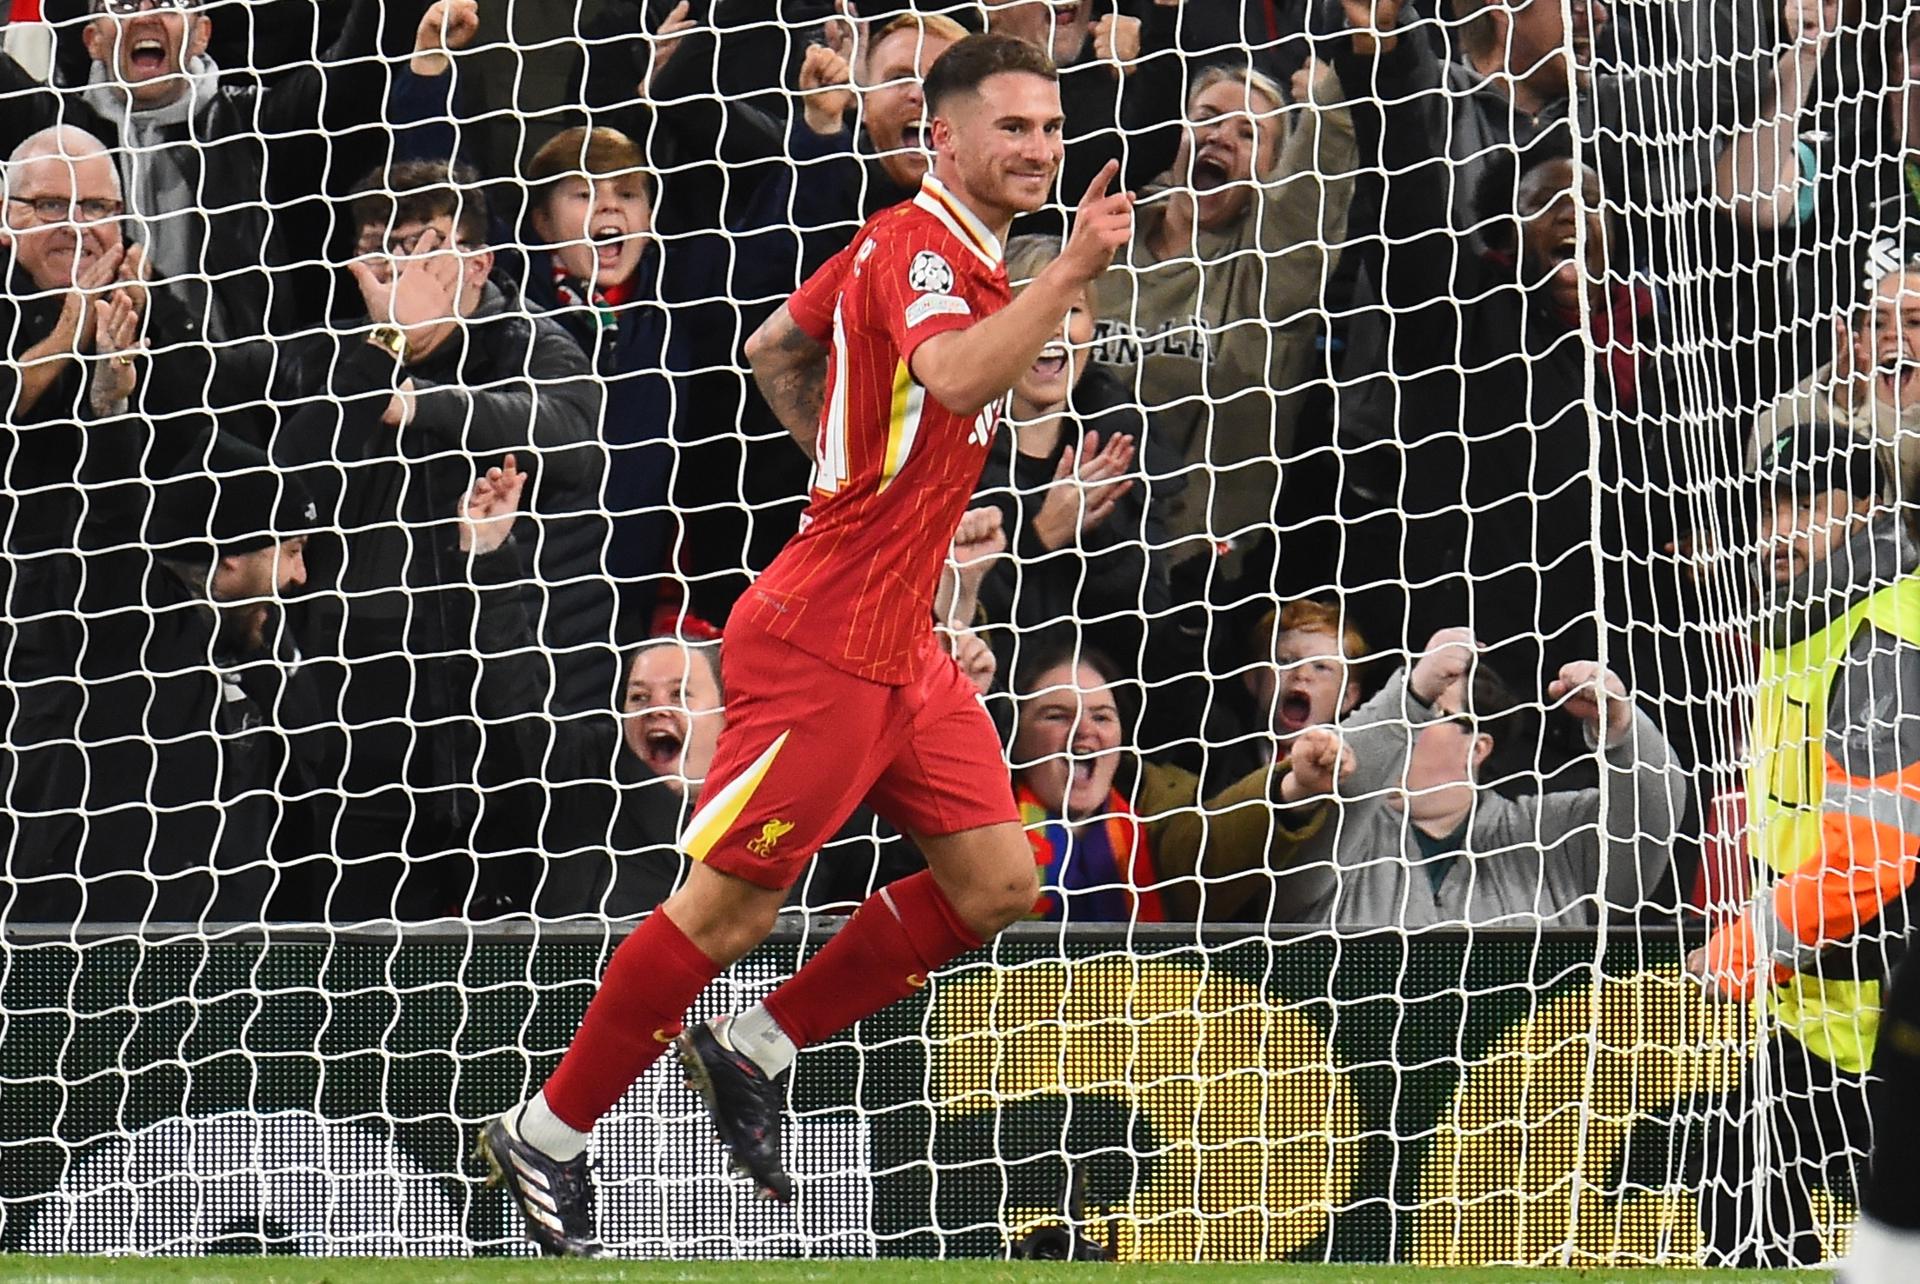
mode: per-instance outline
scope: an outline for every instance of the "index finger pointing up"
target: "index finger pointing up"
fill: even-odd
[[[1119,172],[1119,164],[1117,160],[1109,159],[1093,179],[1083,196],[1081,204],[1085,205],[1105,197],[1111,184]]]

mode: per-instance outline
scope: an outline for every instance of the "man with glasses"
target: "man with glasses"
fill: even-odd
[[[128,211],[158,287],[180,296],[209,340],[240,337],[320,319],[328,276],[319,268],[326,216],[299,205],[323,194],[321,175],[364,170],[385,138],[356,141],[354,131],[379,123],[389,94],[386,73],[377,60],[381,5],[355,0],[339,40],[320,57],[266,83],[221,84],[220,69],[206,53],[213,18],[198,0],[95,0],[81,38],[93,60],[90,83],[76,92],[42,86],[9,58],[0,55],[0,147],[10,148],[27,135],[59,122],[77,125],[101,140],[117,159]],[[467,44],[477,26],[476,0],[442,0],[431,7],[416,36],[415,66],[432,75],[443,50]],[[284,274],[303,261],[315,265],[304,277]]]
[[[88,361],[131,324],[137,329],[143,292],[136,288],[142,251],[124,245],[118,217],[122,207],[118,175],[99,140],[71,127],[41,131],[15,148],[6,165],[0,244],[8,253],[4,263],[5,294],[0,297],[0,327],[9,360],[0,370],[0,407],[11,425],[109,411],[129,393],[130,358]],[[114,322],[102,331],[100,321],[111,310]]]
[[[1521,759],[1517,749],[1530,741],[1519,700],[1478,653],[1478,643],[1466,628],[1437,631],[1417,659],[1338,725],[1343,743],[1336,757],[1296,755],[1293,770],[1303,778],[1284,794],[1332,811],[1285,869],[1276,870],[1273,921],[1331,925],[1338,929],[1450,925],[1585,926],[1600,922],[1602,904],[1629,915],[1652,898],[1668,874],[1672,836],[1685,804],[1685,784],[1665,739],[1615,675],[1593,660],[1567,663],[1547,686],[1545,698],[1583,724],[1588,745],[1601,755],[1599,787],[1544,792],[1531,786],[1510,796],[1492,787],[1503,779],[1492,763]]]

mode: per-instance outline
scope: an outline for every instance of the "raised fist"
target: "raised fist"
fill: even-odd
[[[1422,702],[1430,705],[1444,692],[1467,675],[1475,655],[1476,639],[1469,628],[1453,627],[1440,630],[1433,634],[1413,667],[1408,679],[1409,690]]]
[[[807,125],[815,134],[832,135],[841,131],[845,114],[853,107],[854,95],[850,87],[851,77],[849,63],[843,54],[825,45],[812,45],[807,48],[798,75],[798,84]]]
[[[1356,761],[1351,747],[1334,727],[1316,724],[1303,730],[1294,737],[1290,748],[1288,773],[1279,786],[1282,799],[1289,804],[1334,794],[1339,782],[1351,775]]]

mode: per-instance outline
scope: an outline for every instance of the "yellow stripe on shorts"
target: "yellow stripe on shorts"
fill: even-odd
[[[690,822],[679,845],[692,860],[703,861],[715,845],[733,826],[770,769],[789,735],[789,731],[782,733],[747,769],[699,809]]]

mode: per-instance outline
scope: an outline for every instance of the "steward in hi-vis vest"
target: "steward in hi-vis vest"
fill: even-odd
[[[1809,1195],[1814,1186],[1851,1201],[1854,1171],[1867,1143],[1863,1088],[1880,1014],[1879,984],[1904,933],[1904,905],[1920,849],[1920,553],[1902,517],[1884,503],[1872,446],[1842,429],[1818,426],[1794,430],[1772,442],[1762,468],[1763,579],[1771,584],[1758,623],[1760,648],[1746,791],[1750,852],[1772,875],[1737,919],[1721,928],[1689,962],[1724,998],[1766,999],[1769,1069],[1757,1099],[1786,1116],[1769,1129],[1780,1149],[1758,1181]],[[1757,1259],[1734,1252],[1726,1265],[1814,1264],[1821,1256],[1808,1202],[1774,1189]],[[1714,1217],[1713,1240],[1720,1247],[1755,1227],[1752,1215],[1729,1209]],[[1789,1244],[1785,1258],[1764,1254],[1770,1240]],[[1722,1181],[1748,1181],[1723,1165]]]

